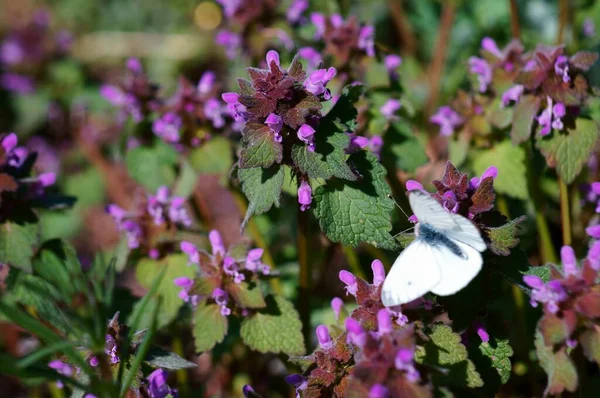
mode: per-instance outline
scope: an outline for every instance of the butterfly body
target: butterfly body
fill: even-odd
[[[453,294],[465,287],[480,271],[482,263],[481,252],[486,249],[486,245],[474,224],[463,216],[449,212],[430,195],[421,191],[413,191],[408,195],[411,207],[418,220],[415,230],[416,239],[402,252],[394,263],[382,287],[382,302],[386,307],[404,304],[414,300],[429,292],[444,296]]]

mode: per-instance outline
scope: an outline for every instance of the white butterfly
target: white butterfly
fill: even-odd
[[[480,271],[482,264],[481,252],[486,251],[486,245],[474,224],[463,216],[449,212],[429,194],[421,191],[411,191],[409,195],[410,206],[418,219],[415,229],[416,238],[397,258],[383,284],[381,296],[384,306],[394,306],[410,302],[430,291],[441,296],[452,295],[466,286]]]

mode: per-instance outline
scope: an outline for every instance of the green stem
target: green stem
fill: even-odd
[[[568,192],[568,188],[563,179],[560,176],[558,179],[560,195],[561,221],[562,227],[563,245],[572,245],[572,237],[570,217],[569,196]]]
[[[310,353],[311,329],[311,307],[310,303],[311,293],[310,289],[311,285],[311,275],[310,262],[308,256],[308,214],[298,207],[298,231],[297,242],[298,260],[300,269],[299,276],[299,280],[298,303],[300,319],[302,323],[303,332],[305,343]],[[300,179],[298,183],[300,184]]]
[[[349,265],[350,269],[354,275],[363,279],[366,280],[366,276],[361,267],[360,262],[358,256],[353,248],[347,246],[343,246],[343,251],[345,255]]]
[[[180,397],[184,398],[189,396],[188,375],[186,369],[180,369],[176,371],[176,376],[178,387],[178,393]],[[172,342],[172,346],[173,352],[182,357],[186,357],[185,356],[182,339],[179,334],[178,332]]]

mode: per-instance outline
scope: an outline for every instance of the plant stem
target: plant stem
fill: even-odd
[[[568,188],[563,179],[560,176],[558,179],[560,195],[561,221],[562,227],[563,245],[572,245],[572,238],[570,217],[569,196],[568,192]]]
[[[188,375],[186,369],[180,369],[176,371],[176,376],[178,387],[178,394],[180,397],[184,398],[189,396]],[[178,332],[172,342],[172,348],[175,353],[180,356],[184,358],[185,356],[182,339],[180,336]]]
[[[558,9],[559,24],[558,31],[558,36],[557,40],[558,44],[564,43],[565,37],[565,32],[569,19],[569,0],[559,0]]]
[[[366,280],[366,276],[361,267],[360,262],[355,250],[352,248],[347,246],[343,246],[343,251],[346,258],[351,271],[356,276]]]
[[[306,346],[310,353],[311,329],[311,325],[310,321],[311,315],[311,307],[310,303],[311,291],[311,275],[310,262],[308,256],[308,214],[298,207],[298,231],[297,242],[298,260],[300,269],[299,276],[299,280],[298,303],[300,319],[302,323],[303,333]],[[300,179],[298,183],[300,184]]]
[[[413,56],[417,47],[417,41],[408,19],[404,11],[403,0],[389,0],[388,3],[389,9],[398,33],[398,37],[402,56]]]
[[[520,39],[520,27],[518,9],[517,0],[510,0],[510,5],[511,25],[511,29],[512,37],[516,39]]]

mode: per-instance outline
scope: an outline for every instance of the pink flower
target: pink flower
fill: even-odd
[[[524,91],[524,86],[522,85],[516,84],[518,85],[513,86],[503,93],[502,98],[502,107],[504,107],[508,106],[511,102],[518,103]]]
[[[393,99],[388,99],[386,102],[380,109],[381,114],[387,119],[390,120],[394,120],[399,118],[394,114],[401,108],[401,103],[399,100]]]
[[[316,329],[316,333],[319,344],[322,349],[327,349],[331,348],[332,344],[332,340],[329,333],[327,326],[323,325],[319,325]]]
[[[356,296],[358,288],[358,286],[356,278],[353,274],[345,270],[343,270],[339,272],[339,278],[346,286],[345,288],[347,292],[347,294],[352,294],[350,295]]]
[[[189,260],[188,266],[190,263],[199,264],[200,260],[199,259],[199,252],[195,245],[194,246],[191,242],[183,241],[180,245],[182,252],[188,255],[188,262]]]
[[[365,344],[368,336],[367,334],[358,321],[350,317],[345,320],[345,325],[347,332],[347,340],[353,344],[357,346],[362,348]]]
[[[566,276],[573,275],[579,275],[579,269],[577,265],[577,260],[573,248],[570,246],[562,246],[560,253],[561,257],[561,261],[563,265],[563,271]]]
[[[375,57],[374,38],[375,31],[374,26],[368,25],[363,27],[362,27],[359,33],[358,44],[357,42],[358,48],[363,49],[369,57]]]
[[[439,108],[437,113],[430,118],[430,122],[440,125],[440,134],[444,136],[448,136],[452,135],[456,127],[460,126],[463,122],[463,119],[453,109],[448,106],[443,106]]]
[[[297,132],[297,136],[300,140],[308,145],[308,150],[312,152],[313,152],[315,147],[314,142],[314,138],[315,130],[311,126],[307,124],[303,124],[298,130]]]
[[[209,240],[212,248],[212,252],[213,256],[218,255],[224,256],[226,252],[221,236],[217,230],[211,230],[209,233]]]
[[[278,52],[273,50],[271,50],[267,52],[266,56],[266,60],[268,68],[270,69],[272,64],[274,63],[279,69],[280,65],[280,58]]]
[[[481,176],[482,177],[472,177],[469,184],[471,189],[476,189],[485,178],[491,177],[492,179],[496,179],[498,175],[498,170],[496,166],[489,166],[484,172]]]
[[[310,205],[312,201],[312,190],[308,182],[303,179],[299,188],[298,189],[298,201],[301,206],[301,211],[304,211],[310,208]]]
[[[384,308],[380,310],[379,310],[377,314],[378,329],[378,333],[381,334],[386,334],[392,332],[393,328],[393,326],[390,314],[388,310]]]
[[[563,55],[560,55],[556,60],[554,66],[555,74],[561,77],[563,82],[566,83],[570,82],[569,71],[568,61],[568,57]]]
[[[375,259],[371,264],[371,266],[373,274],[373,283],[375,286],[379,286],[385,279],[385,269],[381,261],[377,259]]]
[[[269,114],[265,121],[265,123],[271,130],[274,134],[275,141],[280,142],[282,142],[282,137],[280,134],[281,130],[283,126],[283,121],[281,117],[273,113]]]
[[[470,72],[476,74],[478,77],[479,87],[479,91],[482,93],[486,92],[488,87],[492,80],[492,71],[491,67],[488,62],[484,59],[476,57],[470,57],[469,62]]]
[[[344,304],[341,298],[337,297],[334,297],[331,302],[331,306],[333,311],[335,315],[336,321],[339,321],[340,315],[343,308]]]

